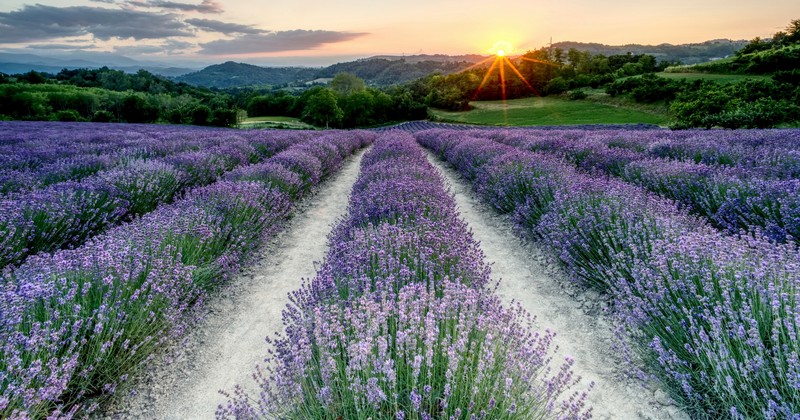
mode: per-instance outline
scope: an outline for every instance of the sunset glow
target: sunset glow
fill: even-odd
[[[270,2],[268,13],[253,13],[264,5],[256,0],[189,0],[167,1],[143,0],[8,0],[0,8],[0,51],[33,54],[110,53],[149,60],[218,62],[225,58],[240,60],[294,64],[331,63],[378,55],[474,54],[502,57],[516,56],[561,41],[594,42],[611,45],[703,42],[707,40],[725,38],[737,40],[769,37],[784,27],[788,16],[800,16],[800,4],[795,0],[766,0],[762,3],[676,0],[667,6],[662,3],[642,4],[634,8],[619,0],[611,0],[595,7],[583,1],[569,2],[550,7],[536,2],[509,0],[498,10],[487,10],[484,2],[446,0],[439,2],[412,0],[397,3],[345,1],[332,9],[324,1]]]

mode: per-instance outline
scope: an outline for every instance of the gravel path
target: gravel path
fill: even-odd
[[[481,201],[455,170],[429,153],[429,160],[442,174],[454,194],[461,216],[466,220],[480,244],[488,262],[492,263],[493,278],[501,279],[498,292],[505,302],[517,301],[535,317],[538,328],[548,328],[556,332],[555,344],[559,347],[555,361],[562,360],[568,354],[576,359],[573,370],[583,378],[583,384],[595,381],[595,386],[588,401],[592,405],[594,418],[607,419],[683,419],[688,418],[656,384],[644,384],[624,375],[625,362],[618,357],[612,347],[614,340],[613,326],[602,312],[599,296],[579,289],[569,281],[557,265],[550,263],[546,257],[535,245],[523,242],[513,232],[513,225],[507,216],[500,215],[489,206]]]
[[[236,383],[255,388],[251,375],[255,365],[262,362],[267,353],[266,337],[282,330],[281,312],[289,301],[288,293],[298,288],[302,279],[315,276],[316,261],[321,261],[327,251],[327,236],[337,219],[345,214],[351,188],[358,175],[363,149],[345,162],[343,168],[334,176],[320,185],[316,194],[301,201],[295,215],[280,234],[261,249],[255,259],[259,262],[246,270],[206,304],[206,316],[189,334],[185,351],[175,361],[158,360],[139,381],[130,395],[122,395],[103,415],[112,418],[203,419],[214,418],[216,407],[225,400],[218,390],[231,391]]]

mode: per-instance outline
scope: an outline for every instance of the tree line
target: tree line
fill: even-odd
[[[394,86],[382,89],[367,87],[364,80],[350,73],[338,73],[327,86],[314,86],[297,95],[282,91],[250,95],[245,106],[248,116],[287,116],[299,118],[305,122],[318,127],[333,128],[350,128],[374,126],[394,122],[424,119],[428,117],[426,104],[414,96],[408,86]]]
[[[130,74],[105,67],[98,69],[65,69],[54,75],[33,71],[12,77],[0,74],[0,119],[110,122],[191,124],[200,125],[231,126],[237,123],[237,113],[233,96],[220,92],[174,82],[143,70]]]
[[[427,107],[410,93],[408,87],[396,86],[380,89],[366,87],[363,80],[349,73],[339,73],[327,87],[315,86],[300,92],[251,88],[226,89],[206,88],[171,81],[143,70],[131,74],[105,68],[64,70],[54,75],[34,71],[14,76],[0,74],[0,119],[185,124],[223,126],[235,126],[243,116],[287,116],[296,117],[317,127],[348,128],[372,126],[393,122],[427,118]]]
[[[724,84],[708,79],[690,81],[663,78],[654,75],[616,80],[605,89],[610,96],[627,95],[638,103],[667,103],[675,119],[674,128],[704,127],[743,128],[765,128],[786,125],[796,125],[800,120],[800,50],[800,19],[792,21],[784,31],[779,31],[770,39],[755,38],[732,58],[714,63],[691,66],[694,72],[770,76],[762,79],[744,79],[737,82]]]

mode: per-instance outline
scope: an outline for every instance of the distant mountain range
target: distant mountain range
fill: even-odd
[[[196,68],[176,67],[166,63],[138,61],[118,54],[90,52],[79,52],[68,55],[46,56],[36,54],[0,52],[0,72],[7,74],[25,73],[32,70],[54,74],[64,69],[88,68],[92,69],[106,66],[115,69],[133,73],[141,69],[167,77],[175,77],[196,70]]]
[[[272,86],[297,85],[328,80],[340,72],[350,72],[363,79],[371,86],[383,86],[405,82],[437,72],[447,74],[460,71],[486,58],[481,55],[422,55],[401,56],[383,55],[340,63],[325,67],[265,67],[230,61],[201,68],[201,64],[193,68],[187,66],[197,63],[182,64],[188,67],[175,67],[169,63],[139,61],[117,54],[93,52],[75,52],[68,55],[46,56],[36,54],[0,52],[0,72],[8,74],[24,73],[32,70],[56,74],[63,69],[108,67],[133,73],[141,69],[170,78],[176,81],[200,86],[222,88],[253,86]],[[732,55],[749,42],[721,39],[692,44],[629,45],[615,46],[594,43],[560,42],[552,44],[552,48],[560,48],[566,51],[572,48],[594,54],[610,55],[631,53],[636,54],[652,54],[662,61],[679,61],[685,64],[695,64]]]

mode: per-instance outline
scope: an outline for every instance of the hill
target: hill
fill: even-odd
[[[458,72],[468,67],[473,63],[465,61],[439,61],[429,60],[409,61],[403,58],[398,59],[380,58],[372,58],[344,63],[338,63],[323,69],[318,73],[318,77],[332,77],[339,73],[346,72],[351,73],[365,80],[367,84],[375,86],[384,86],[403,83],[436,73],[448,74]]]
[[[199,71],[176,77],[175,80],[198,86],[224,88],[264,85],[275,86],[309,82],[319,79],[329,79],[342,72],[349,72],[363,79],[369,86],[385,86],[406,82],[438,72],[447,74],[459,71],[471,65],[473,61],[462,61],[446,60],[447,56],[427,56],[433,58],[428,60],[425,56],[412,56],[407,60],[403,57],[390,57],[370,58],[349,62],[339,63],[323,68],[293,67],[263,67],[243,63],[229,62],[207,67]]]
[[[123,71],[127,73],[135,73],[141,69],[146,70],[151,73],[167,77],[178,76],[193,71],[193,69],[184,67],[175,67],[168,63],[138,61],[118,54],[104,53],[77,52],[66,56],[46,56],[35,54],[0,52],[0,73],[11,74],[19,74],[33,71],[56,74],[63,69],[98,69],[105,67]]]
[[[634,44],[616,46],[594,43],[571,42],[573,41],[553,43],[551,47],[566,50],[573,48],[582,51],[587,51],[593,54],[613,55],[630,53],[635,54],[647,54],[655,56],[658,60],[670,62],[679,61],[684,64],[693,64],[707,62],[711,60],[727,57],[732,55],[749,43],[744,40],[737,40],[719,39],[696,43],[675,45],[671,44],[648,45]]]
[[[224,63],[210,66],[198,71],[176,77],[176,81],[198,86],[222,88],[226,88],[259,85],[281,85],[298,82],[303,82],[317,78],[320,68],[296,67],[262,67],[248,64],[229,61]]]

